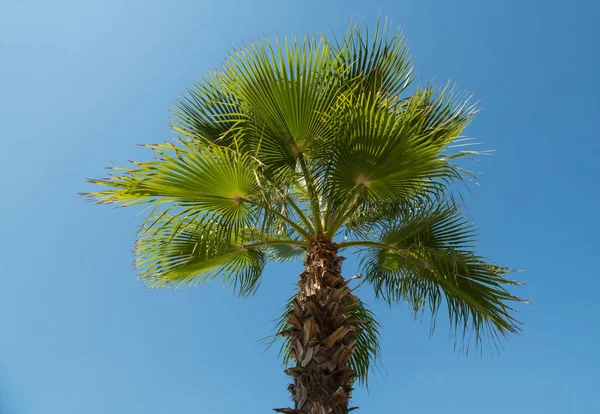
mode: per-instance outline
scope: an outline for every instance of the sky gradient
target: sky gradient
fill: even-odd
[[[140,219],[135,209],[118,209],[86,203],[76,192],[91,190],[84,178],[105,176],[104,167],[131,159],[148,160],[152,153],[133,144],[162,142],[173,136],[167,123],[170,104],[208,70],[216,69],[234,45],[263,36],[343,33],[349,17],[359,13],[365,22],[373,24],[380,10],[404,30],[421,80],[433,79],[440,86],[450,80],[479,99],[481,112],[465,133],[497,152],[477,162],[481,184],[468,199],[470,213],[481,233],[480,252],[501,264],[525,270],[512,276],[528,284],[514,292],[534,303],[519,309],[519,317],[526,325],[523,335],[507,342],[501,356],[456,355],[442,313],[436,333],[430,338],[428,321],[413,322],[405,305],[391,308],[374,301],[368,287],[359,291],[382,321],[382,371],[373,375],[369,390],[359,389],[353,394],[360,413],[477,414],[551,414],[600,412],[597,390],[600,361],[600,316],[598,254],[598,152],[600,6],[594,1],[549,2],[545,1],[307,1],[291,3],[276,1],[52,1],[0,0],[0,131],[2,176],[0,258],[0,414],[107,414],[268,413],[273,407],[288,406],[287,381],[275,348],[266,350],[260,339],[271,334],[284,302],[291,294],[302,263],[268,266],[259,293],[243,301],[216,283],[188,290],[162,291],[145,289],[132,268],[132,244]],[[357,272],[357,260],[350,256],[343,266],[346,277]]]

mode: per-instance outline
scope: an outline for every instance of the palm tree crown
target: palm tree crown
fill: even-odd
[[[378,297],[392,303],[407,302],[416,316],[427,310],[434,315],[446,305],[454,333],[460,338],[471,332],[477,341],[487,337],[494,341],[519,331],[519,324],[512,315],[511,302],[520,301],[505,288],[517,284],[506,277],[510,269],[493,264],[473,251],[476,232],[455,199],[455,183],[470,175],[455,162],[474,151],[463,151],[461,133],[476,113],[468,98],[449,88],[422,87],[407,93],[414,77],[412,63],[401,34],[379,25],[372,34],[352,23],[345,36],[332,42],[320,37],[255,42],[231,53],[220,69],[196,83],[173,109],[173,124],[179,138],[167,143],[147,146],[157,154],[151,162],[134,162],[132,167],[116,168],[109,178],[90,181],[106,188],[86,195],[97,201],[125,205],[146,205],[150,208],[136,244],[136,267],[150,287],[188,286],[219,278],[245,296],[255,291],[267,262],[301,257],[317,242],[326,241],[339,250],[356,249],[361,256],[362,281],[373,286]],[[378,324],[358,299],[352,313],[358,327],[349,363],[356,379],[364,381],[377,351]],[[290,329],[291,323],[285,316],[294,304],[292,299],[280,324],[280,333]]]

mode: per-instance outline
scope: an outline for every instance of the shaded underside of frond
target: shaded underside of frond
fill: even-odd
[[[520,285],[506,276],[512,269],[497,265],[473,252],[476,233],[472,225],[458,208],[451,203],[408,208],[394,220],[376,221],[370,224],[379,240],[374,242],[364,241],[362,253],[362,271],[366,280],[374,286],[377,295],[391,304],[407,302],[417,316],[428,310],[432,315],[433,328],[436,316],[442,307],[446,306],[452,329],[459,341],[467,347],[472,338],[479,345],[483,339],[489,339],[497,346],[500,338],[520,332],[520,325],[514,317],[513,303],[524,302],[508,292],[507,287]]]
[[[140,276],[151,288],[193,286],[219,277],[225,285],[233,286],[240,294],[245,295],[255,291],[266,262],[267,252],[260,246],[253,246],[239,235],[224,233],[218,223],[193,219],[183,219],[163,215],[151,226],[145,226],[140,230],[136,247],[136,267],[140,273]]]

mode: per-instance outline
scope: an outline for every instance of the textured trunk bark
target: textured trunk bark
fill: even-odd
[[[351,384],[354,373],[348,364],[356,343],[355,337],[358,331],[353,311],[358,298],[352,294],[341,274],[341,264],[344,258],[338,255],[336,246],[329,241],[320,239],[313,242],[308,248],[308,253],[304,262],[306,270],[300,275],[299,290],[293,304],[293,308],[287,317],[291,327],[281,334],[288,336],[291,347],[291,355],[296,364],[285,372],[294,379],[289,387],[294,403],[294,408],[281,408],[274,411],[289,414],[338,414],[347,413],[352,410],[348,405],[352,390]]]

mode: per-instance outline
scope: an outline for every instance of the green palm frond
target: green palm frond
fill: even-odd
[[[231,286],[242,295],[252,294],[259,285],[260,277],[267,260],[280,261],[293,260],[303,255],[306,251],[306,242],[298,239],[275,238],[252,227],[246,228],[239,232],[226,233],[220,223],[212,221],[202,221],[195,217],[181,217],[161,214],[140,229],[136,246],[136,267],[140,273],[140,277],[151,288],[193,286],[218,278],[227,286]]]
[[[395,208],[391,207],[364,213],[357,217],[351,228],[350,234],[357,233],[358,236],[368,234],[377,236],[383,244],[394,246],[398,249],[408,250],[414,247],[422,246],[430,248],[449,248],[461,251],[469,251],[474,248],[477,234],[471,223],[457,205],[450,201],[439,200],[435,203],[427,202],[419,202],[400,204]]]
[[[358,320],[363,321],[356,325],[361,330],[356,337],[357,342],[354,353],[349,362],[350,366],[356,374],[358,382],[365,385],[368,384],[369,374],[377,369],[379,365],[380,344],[379,339],[381,326],[373,314],[362,301],[358,301],[354,310],[353,317]]]
[[[378,240],[382,224],[396,221],[401,217],[417,209],[427,208],[436,204],[433,200],[425,198],[416,198],[404,202],[390,203],[381,203],[372,206],[368,209],[358,209],[348,213],[343,224],[343,230],[344,240]]]
[[[450,203],[439,207],[424,208],[407,211],[396,220],[378,223],[379,241],[359,241],[342,243],[342,247],[363,246],[362,271],[366,281],[373,285],[377,296],[392,304],[406,301],[417,316],[429,309],[433,317],[433,322],[443,303],[447,306],[453,332],[468,343],[466,335],[472,333],[477,344],[486,336],[496,344],[501,337],[520,332],[519,324],[513,316],[510,302],[523,302],[508,292],[506,288],[520,284],[507,278],[510,269],[496,265],[472,252],[475,232],[468,220]]]
[[[217,145],[245,149],[243,135],[230,133],[235,124],[240,112],[239,104],[235,97],[225,90],[222,79],[224,74],[215,72],[195,84],[193,88],[188,89],[188,93],[177,101],[172,111],[172,118],[175,130],[189,138],[210,142]]]
[[[179,146],[170,143],[148,146],[159,156],[154,161],[141,163],[135,162],[132,168],[113,168],[117,173],[103,180],[91,180],[92,183],[110,188],[107,190],[87,193],[88,197],[102,203],[115,203],[123,206],[142,204],[165,204],[170,203],[181,208],[178,214],[196,214],[211,218],[227,226],[247,224],[253,216],[253,207],[243,201],[260,198],[260,191],[255,174],[256,162],[246,155],[237,153],[231,150],[214,146],[197,146],[192,142],[181,140]]]
[[[388,204],[404,203],[413,199],[438,197],[444,194],[451,182],[462,178],[463,170],[452,163],[453,159],[464,154],[460,152],[450,153],[448,146],[456,139],[472,117],[474,110],[464,102],[458,101],[446,88],[436,93],[431,89],[425,89],[404,100],[382,98],[378,95],[353,95],[337,108],[332,109],[325,119],[332,128],[331,140],[316,157],[324,173],[320,182],[327,204],[332,206],[328,222],[330,236],[337,231],[344,221],[358,210],[366,210]]]
[[[510,269],[489,263],[484,258],[471,254],[467,255],[454,250],[432,249],[422,249],[405,254],[397,254],[381,249],[370,249],[363,263],[363,271],[368,281],[374,285],[377,294],[390,303],[407,302],[417,316],[427,309],[432,313],[432,323],[445,300],[452,329],[457,339],[462,339],[464,344],[468,344],[467,334],[473,333],[476,344],[480,344],[485,337],[489,339],[497,345],[499,339],[520,332],[520,326],[512,315],[513,309],[508,303],[522,301],[507,291],[505,287],[520,284],[505,277]]]
[[[191,286],[209,281],[219,277],[225,285],[231,286],[242,295],[250,294],[257,288],[267,257],[261,245],[247,243],[243,238],[232,233],[227,237],[219,224],[211,221],[204,222],[193,219],[183,219],[161,215],[156,225],[142,227],[136,246],[136,266],[142,279],[152,288]]]

